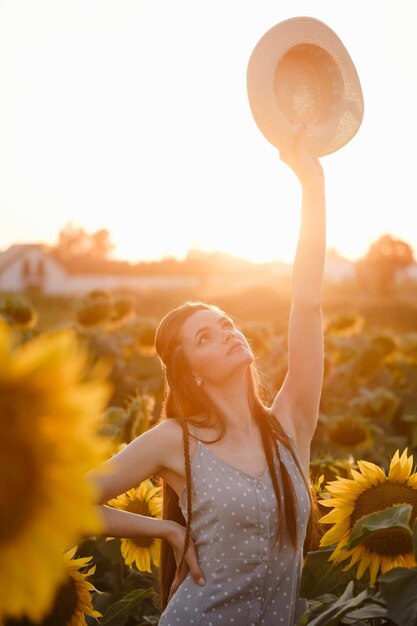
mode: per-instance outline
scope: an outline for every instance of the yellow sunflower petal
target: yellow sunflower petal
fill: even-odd
[[[408,568],[412,568],[416,567],[416,562],[413,554],[405,554],[404,556],[403,554],[404,563],[404,567]]]
[[[18,346],[9,331],[0,322],[0,419],[2,423],[2,436],[0,442],[0,462],[9,479],[2,486],[3,523],[0,527],[1,552],[0,557],[0,622],[6,614],[11,617],[26,614],[28,619],[41,621],[65,575],[65,564],[61,553],[65,546],[73,546],[80,537],[97,531],[101,526],[92,495],[92,488],[84,477],[87,471],[105,460],[103,452],[103,439],[97,435],[101,415],[110,396],[110,388],[104,379],[90,375],[88,355],[73,331],[57,331],[45,333]],[[74,557],[75,552],[73,547],[68,552]]]
[[[334,508],[331,512],[320,518],[320,523],[335,523],[340,522],[350,516],[353,510],[353,505],[352,507]]]
[[[381,560],[381,573],[383,574],[393,568],[393,560],[390,556],[382,555]]]
[[[398,543],[399,554],[395,554],[395,547],[392,543],[392,536],[381,531],[370,539],[372,549],[367,545],[359,545],[348,551],[346,548],[354,523],[363,516],[383,509],[394,504],[410,503],[414,508],[417,503],[415,491],[417,490],[417,472],[411,474],[413,466],[413,458],[407,454],[407,449],[400,455],[398,449],[392,457],[388,477],[381,468],[367,461],[358,461],[359,472],[351,468],[351,479],[338,477],[329,483],[326,488],[331,497],[321,499],[321,505],[332,510],[321,518],[322,524],[334,524],[324,534],[320,542],[321,547],[333,546],[334,548],[328,560],[336,565],[348,560],[344,570],[357,566],[356,576],[359,580],[368,568],[371,584],[374,584],[380,571],[384,572],[396,566],[415,567],[415,562],[410,543],[410,553],[404,553],[404,543]],[[388,544],[393,554],[387,557],[385,553]]]
[[[357,561],[361,558],[361,554],[360,550],[353,550],[350,559],[351,557],[351,559],[348,565],[343,568],[343,571],[347,571],[357,563]]]
[[[353,551],[347,551],[346,548],[350,534],[346,534],[338,543],[335,548],[332,554],[329,558],[329,560],[332,560],[337,563],[350,557]]]
[[[381,557],[380,555],[373,552],[371,556],[370,567],[369,565],[370,577],[370,581],[371,585],[374,585],[380,568],[381,562]]]
[[[356,575],[356,578],[359,580],[363,575],[366,570],[370,564],[371,560],[371,554],[369,550],[365,550],[363,554],[360,561]]]
[[[394,455],[391,461],[390,466],[388,478],[391,482],[402,482],[402,476],[403,472],[400,458],[399,454],[399,450],[397,450]]]
[[[337,506],[341,503],[341,499],[329,498],[328,499],[318,500],[318,503],[325,507],[333,507]]]
[[[417,489],[417,473],[413,473],[408,479],[407,481],[407,485],[413,487],[411,488]]]
[[[390,467],[391,469],[391,465],[396,464],[399,462],[400,457],[399,453],[399,449],[397,449],[393,456],[391,460]]]
[[[352,476],[356,482],[362,485],[370,486],[371,483],[368,476],[362,474],[356,470],[355,469],[351,469],[350,471]]]
[[[330,546],[339,541],[343,538],[345,534],[349,532],[349,520],[344,520],[337,524],[327,531],[322,537],[320,541],[320,547]]]
[[[385,473],[382,468],[370,462],[358,460],[358,466],[360,469],[362,474],[367,477],[370,482],[374,485],[378,483],[384,482],[386,479]]]

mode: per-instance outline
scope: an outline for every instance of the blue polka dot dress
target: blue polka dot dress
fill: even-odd
[[[217,457],[206,444],[198,441],[192,464],[193,513],[191,530],[200,566],[205,576],[206,584],[202,587],[195,583],[189,572],[161,615],[159,626],[293,626],[307,608],[306,601],[298,597],[303,560],[302,549],[310,508],[310,502],[306,486],[289,450],[279,442],[281,457],[292,478],[297,500],[297,526],[299,534],[299,548],[294,550],[288,531],[284,532],[282,547],[276,540],[278,516],[276,499],[268,467],[260,478],[245,473]],[[185,488],[178,501],[186,518],[186,491]],[[281,479],[278,473],[278,482],[281,487]]]

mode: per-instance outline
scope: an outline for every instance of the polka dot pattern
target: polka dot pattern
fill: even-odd
[[[292,478],[297,499],[297,522],[300,533],[300,548],[295,552],[288,531],[284,533],[282,546],[276,541],[278,510],[271,477],[268,468],[259,479],[239,470],[216,456],[208,446],[199,441],[192,462],[193,516],[191,528],[200,566],[206,578],[206,585],[201,587],[196,584],[189,573],[174,595],[160,618],[159,626],[252,626],[293,626],[306,609],[306,602],[298,597],[302,566],[302,546],[309,514],[309,497],[303,480],[289,450],[279,442],[281,457]],[[178,501],[186,517],[186,491],[185,488]],[[277,478],[281,488],[281,476]],[[282,497],[279,506],[283,506]]]

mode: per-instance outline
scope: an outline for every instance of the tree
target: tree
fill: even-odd
[[[78,227],[68,223],[59,233],[58,238],[58,242],[55,249],[57,256],[63,260],[86,258],[93,260],[107,260],[114,247],[110,239],[109,231],[105,229],[101,229],[91,234],[86,232],[82,227]]]
[[[383,236],[371,245],[367,255],[357,262],[357,270],[358,280],[361,286],[367,289],[372,285],[378,293],[386,295],[392,292],[397,272],[402,269],[414,263],[413,251],[411,246],[407,243],[388,234]]]
[[[109,231],[106,229],[101,229],[90,235],[91,246],[90,255],[95,258],[100,259],[108,259],[112,251],[115,247],[111,241]]]

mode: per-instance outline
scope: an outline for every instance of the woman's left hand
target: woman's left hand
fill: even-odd
[[[280,159],[289,166],[294,172],[302,185],[312,185],[322,183],[324,178],[323,170],[320,162],[318,158],[314,156],[309,152],[305,142],[305,127],[300,123],[293,127],[294,132],[291,138],[286,144],[279,148]]]
[[[177,569],[170,590],[168,600],[169,601],[185,578],[190,570],[193,580],[199,585],[203,586],[205,582],[203,573],[199,566],[195,547],[191,538],[189,541],[188,546],[185,552],[184,559],[180,569],[180,566],[186,534],[186,530],[184,526],[175,522],[171,522],[170,531],[166,538],[169,541],[174,553]]]

